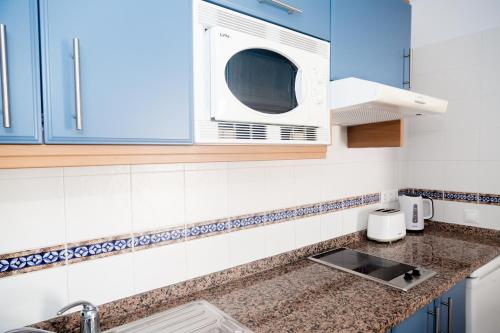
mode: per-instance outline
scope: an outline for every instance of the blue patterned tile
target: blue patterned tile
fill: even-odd
[[[190,228],[190,236],[196,236],[200,234],[201,232],[200,228],[199,226],[195,226]]]
[[[479,203],[481,204],[496,205],[500,205],[500,195],[490,194],[480,194],[479,197]]]
[[[59,252],[59,256],[61,259],[62,260],[70,259],[74,257],[74,250],[72,249],[64,249],[60,251]]]
[[[43,258],[41,254],[33,254],[28,256],[27,257],[27,265],[30,266],[35,266],[39,265],[44,262]]]
[[[125,239],[122,239],[114,241],[114,250],[117,251],[124,250],[127,246],[127,240]]]
[[[130,248],[138,246],[139,243],[139,239],[137,237],[134,237],[127,239],[127,248],[131,249]]]
[[[0,261],[0,272],[5,272],[9,269],[10,265],[9,261],[8,261],[4,259],[3,259],[1,260]]]
[[[171,239],[173,240],[177,240],[181,238],[182,234],[182,232],[184,229],[180,230],[172,230],[171,233]]]
[[[380,201],[380,193],[373,193],[375,194],[371,194],[363,196],[363,203],[366,204],[370,204],[379,203]]]
[[[430,198],[436,200],[443,200],[443,191],[436,190],[422,189],[414,189],[413,193],[421,196]]]
[[[344,201],[344,208],[352,208],[360,206],[363,204],[363,198],[362,196],[358,196],[358,197],[349,198],[345,200]]]
[[[26,258],[21,256],[21,257],[12,258],[9,263],[9,267],[11,270],[15,270],[24,268],[27,264],[26,262]]]
[[[473,203],[477,202],[478,198],[478,197],[477,193],[457,192],[450,192],[446,191],[448,192],[444,192],[444,199],[450,201],[470,202]]]
[[[89,252],[87,246],[79,246],[74,249],[74,257],[76,258],[80,258],[88,256]]]

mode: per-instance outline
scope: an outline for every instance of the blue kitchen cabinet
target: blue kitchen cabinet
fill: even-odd
[[[0,143],[41,143],[41,98],[39,59],[38,4],[36,0],[0,0],[0,22],[3,32],[1,38],[5,47],[3,55],[5,67],[0,64],[0,70],[4,72],[0,77],[0,83],[2,87],[0,95]]]
[[[330,76],[331,80],[353,77],[377,82],[400,88],[409,87],[402,83],[408,80],[408,72],[409,66],[408,59],[403,56],[409,52],[411,33],[411,7],[406,1],[398,0],[332,0],[331,5],[331,71]]]
[[[439,305],[441,308],[441,323],[440,327],[442,332],[465,333],[465,325],[466,304],[465,300],[466,288],[466,281],[463,280],[441,296],[439,300]],[[448,328],[448,322],[452,326]]]
[[[436,313],[439,312],[439,324],[438,331],[442,332],[465,333],[465,316],[466,312],[465,293],[465,280],[463,280],[448,291],[415,313],[397,326],[391,329],[390,333],[431,333],[436,332]]]
[[[209,2],[264,20],[273,23],[328,41],[330,40],[330,0],[282,0],[278,1],[266,0],[208,0]],[[285,6],[287,5],[300,10],[302,12],[297,12],[289,11]]]
[[[192,142],[192,2],[183,0],[106,0],[40,0],[41,55],[45,128],[44,133],[45,143],[86,144],[110,144],[114,143],[129,144],[188,144]]]
[[[433,332],[434,322],[433,315],[431,314],[434,309],[435,302],[433,301],[415,313],[390,331],[392,333],[423,333],[427,332],[431,333]]]

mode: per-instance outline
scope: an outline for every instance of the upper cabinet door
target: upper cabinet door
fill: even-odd
[[[409,51],[411,34],[411,7],[405,0],[332,0],[331,19],[331,79],[334,80],[349,77],[355,77],[403,88],[403,81],[408,79],[404,71],[408,64],[405,60],[404,53]]]
[[[208,1],[236,11],[268,21],[291,29],[300,32],[329,41],[330,39],[330,0],[278,0],[208,0]]]
[[[36,0],[0,0],[0,73],[0,143],[41,143],[41,118],[39,54],[38,23],[38,9]]]
[[[40,0],[40,15],[45,127],[45,143],[88,143],[93,144],[116,143],[130,144],[167,143],[182,144],[192,142],[192,2],[184,0],[73,0]]]

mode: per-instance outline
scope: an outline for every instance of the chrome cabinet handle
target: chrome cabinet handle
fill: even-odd
[[[445,302],[441,302],[441,304],[447,307],[448,316],[447,317],[447,333],[452,333],[452,317],[453,301],[452,297],[448,297],[447,301]]]
[[[10,110],[9,93],[9,80],[7,64],[8,63],[7,58],[6,26],[4,24],[0,24],[0,57],[1,79],[2,100],[3,122],[3,128],[10,128],[11,126]]]
[[[403,89],[406,85],[407,86],[409,91],[411,88],[411,64],[412,54],[412,50],[410,47],[407,54],[405,49],[403,49]],[[405,75],[405,71],[406,59],[408,59],[408,77],[406,80]]]
[[[258,3],[268,2],[286,10],[287,10],[288,14],[299,13],[303,13],[303,10],[300,9],[292,6],[282,1],[278,0],[257,0],[260,2]]]
[[[428,314],[432,315],[434,318],[434,332],[437,333],[441,333],[440,330],[440,306],[436,307],[434,311],[428,311]]]
[[[82,130],[83,128],[82,116],[81,93],[80,67],[80,42],[78,38],[73,38],[73,51],[74,65],[75,97],[76,124],[76,130]]]

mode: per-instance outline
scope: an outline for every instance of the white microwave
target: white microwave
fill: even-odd
[[[330,144],[330,118],[328,104],[329,63],[330,43],[299,33],[202,1],[194,1],[193,54],[195,144]]]

